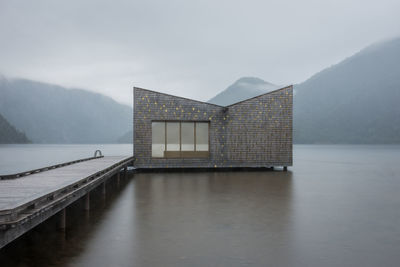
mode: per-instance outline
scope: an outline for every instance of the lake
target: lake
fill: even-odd
[[[118,187],[116,183],[110,183],[106,198],[99,192],[94,192],[92,210],[88,213],[83,210],[83,202],[79,201],[67,209],[67,232],[56,231],[56,218],[52,218],[4,248],[0,250],[0,266],[400,266],[400,146],[328,145],[295,145],[294,150],[294,166],[287,172],[282,171],[141,173],[128,175]],[[131,154],[132,145],[50,145],[0,146],[0,173],[13,172],[15,168],[38,167],[58,161],[72,160],[78,157],[90,157],[96,149],[101,148],[104,155]]]

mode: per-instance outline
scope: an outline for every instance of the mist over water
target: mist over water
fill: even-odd
[[[83,212],[83,204],[79,201],[67,209],[67,230],[65,234],[56,231],[56,218],[51,219],[1,250],[0,259],[2,266],[78,266],[398,266],[400,262],[400,215],[398,211],[400,184],[399,171],[400,146],[334,146],[303,145],[294,147],[294,166],[287,172],[275,171],[258,172],[140,173],[123,179],[120,188],[113,182],[109,183],[106,198],[102,198],[101,192],[93,192],[93,209],[88,213]]]
[[[380,0],[282,1],[278,0],[214,1],[159,1],[96,0],[76,1],[0,1],[0,176],[17,173],[90,157],[99,149],[104,156],[132,156],[134,139],[133,116],[147,118],[142,112],[134,112],[135,88],[144,88],[166,94],[225,106],[291,85],[287,100],[275,95],[253,119],[257,119],[271,107],[273,112],[258,122],[260,129],[236,139],[242,142],[257,137],[247,148],[258,145],[262,128],[268,127],[273,140],[284,138],[295,144],[363,144],[359,145],[293,145],[293,166],[286,172],[277,167],[274,171],[187,171],[126,173],[127,167],[118,180],[107,175],[120,167],[94,160],[93,169],[85,164],[57,171],[60,175],[42,174],[33,179],[0,182],[0,202],[4,208],[1,212],[0,238],[17,231],[2,231],[22,221],[25,226],[67,203],[104,178],[112,178],[86,195],[86,206],[83,198],[66,207],[66,231],[59,230],[60,216],[56,214],[0,250],[0,266],[83,266],[87,267],[118,266],[269,266],[336,266],[345,267],[400,266],[400,7],[400,0]],[[210,132],[202,121],[177,124],[169,130],[169,124],[154,123],[151,131],[153,156],[168,156],[165,140],[187,151],[188,158],[208,154],[204,151],[222,142],[209,142]],[[85,168],[96,173],[84,181],[71,181]],[[8,209],[23,199],[27,203],[16,212]],[[68,188],[53,188],[62,178]],[[281,122],[276,116],[287,113],[291,115]],[[105,167],[106,172],[95,172],[100,165]],[[39,205],[34,199],[41,195]]]

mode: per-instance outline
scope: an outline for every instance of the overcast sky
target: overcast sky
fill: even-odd
[[[400,0],[296,0],[230,1],[205,0],[201,1],[179,0],[142,1],[114,0],[110,1],[92,0],[70,0],[66,1],[48,0],[0,0],[0,73],[10,77],[22,77],[72,87],[79,87],[106,94],[121,102],[132,104],[132,86],[136,86],[206,101],[239,78],[245,76],[255,76],[276,84],[295,84],[303,81],[322,69],[338,62],[372,43],[400,35]]]

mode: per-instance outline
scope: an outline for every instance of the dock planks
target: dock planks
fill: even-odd
[[[103,183],[108,179],[133,162],[133,157],[121,156],[106,156],[73,164],[58,168],[40,172],[14,179],[0,180],[0,248],[32,228],[91,191],[94,188]]]

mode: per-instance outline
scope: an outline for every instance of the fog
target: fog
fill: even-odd
[[[369,1],[353,0],[318,1],[314,0],[296,1],[213,1],[209,0],[199,1],[98,1],[60,1],[40,0],[34,1],[0,0],[0,73],[10,77],[22,77],[72,87],[85,88],[108,95],[121,102],[131,104],[132,85],[202,100],[207,100],[242,76],[255,76],[276,84],[295,84],[305,80],[315,73],[353,54],[369,44],[400,35],[400,0]]]

